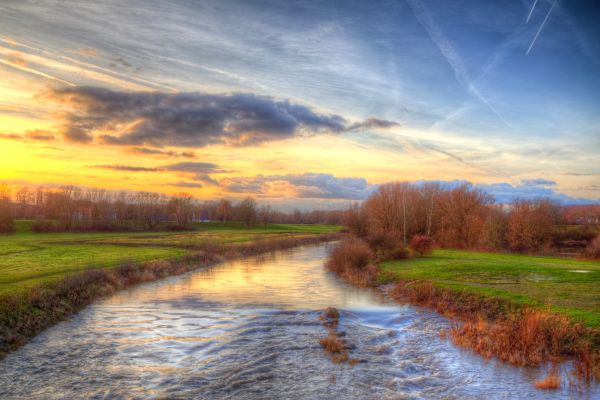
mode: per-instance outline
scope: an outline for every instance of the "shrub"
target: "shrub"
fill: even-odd
[[[358,239],[347,239],[339,244],[332,252],[327,263],[328,269],[341,276],[345,279],[360,286],[367,286],[373,283],[376,275],[376,267],[370,263],[374,255],[366,242]]]
[[[431,238],[425,235],[418,234],[413,236],[410,242],[410,248],[421,256],[423,256],[430,253],[433,246],[433,242]]]
[[[15,231],[15,223],[14,219],[11,215],[7,214],[6,215],[0,214],[0,233],[14,233]]]
[[[373,251],[383,250],[384,251],[390,251],[397,247],[398,241],[391,234],[382,232],[376,232],[378,233],[373,233],[367,236],[365,240],[369,245]]]
[[[600,260],[600,234],[598,234],[591,242],[587,247],[584,252],[584,257],[591,259]]]
[[[61,223],[57,221],[45,220],[38,220],[32,224],[31,229],[34,232],[39,233],[62,232],[66,231],[66,227]]]
[[[390,260],[402,260],[409,259],[411,255],[410,254],[410,253],[406,248],[402,247],[397,247],[389,253],[388,258]]]

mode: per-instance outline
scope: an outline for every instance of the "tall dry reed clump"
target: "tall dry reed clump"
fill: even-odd
[[[375,281],[377,269],[371,262],[374,256],[368,244],[360,239],[351,238],[343,241],[334,248],[330,256],[326,265],[329,270],[339,275],[346,280],[358,286],[367,286],[372,285]]]
[[[488,298],[477,294],[437,287],[430,282],[425,281],[399,282],[390,294],[396,299],[431,308],[447,316],[455,317],[462,322],[450,329],[449,336],[456,345],[471,349],[486,358],[494,357],[517,366],[536,366],[548,362],[559,362],[566,359],[575,359],[574,373],[577,377],[588,382],[595,379],[600,380],[600,352],[593,347],[592,343],[598,340],[598,333],[570,321],[567,317],[545,310],[519,307],[506,300]]]
[[[59,321],[63,320],[90,304],[95,300],[140,283],[156,280],[172,275],[176,275],[217,263],[225,258],[234,258],[252,255],[335,239],[340,236],[334,235],[291,237],[253,242],[234,246],[211,243],[205,243],[200,246],[201,251],[179,258],[151,261],[138,264],[126,263],[113,269],[98,269],[77,273],[55,283],[41,286],[33,290],[17,294],[0,296],[0,358],[22,345],[30,338]]]

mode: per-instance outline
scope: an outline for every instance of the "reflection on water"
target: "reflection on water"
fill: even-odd
[[[379,292],[351,287],[325,271],[323,265],[327,249],[324,244],[233,262],[129,290],[91,306],[70,320],[46,331],[29,344],[0,362],[0,397],[13,399],[94,398],[298,399],[381,398],[399,399],[440,398],[459,399],[598,398],[598,392],[578,393],[565,388],[557,392],[541,392],[534,389],[532,382],[544,375],[542,370],[523,370],[483,360],[440,339],[438,333],[449,322],[433,313],[388,302]],[[351,356],[365,361],[355,366],[331,364],[317,343],[327,333],[318,320],[319,310],[335,305],[342,310],[340,330],[347,332],[347,340],[356,347]]]

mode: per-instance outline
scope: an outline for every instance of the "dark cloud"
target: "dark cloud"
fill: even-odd
[[[336,177],[330,174],[318,173],[306,173],[304,174],[276,175],[249,177],[240,177],[232,178],[222,181],[221,184],[226,191],[240,193],[253,193],[267,195],[270,185],[279,182],[284,182],[291,186],[295,191],[298,198],[335,199],[346,199],[359,200],[366,199],[376,187],[371,185],[363,178],[356,178]]]
[[[393,122],[372,118],[350,125],[342,116],[320,114],[305,106],[252,94],[237,93],[225,95],[217,95],[198,93],[122,92],[95,87],[70,87],[52,91],[51,97],[70,106],[70,111],[65,112],[62,134],[66,140],[85,143],[95,141],[116,145],[150,146],[155,147],[168,146],[201,147],[213,144],[224,144],[234,146],[254,145],[264,142],[286,139],[296,136],[323,133],[338,133],[350,130],[388,128],[397,124]]]
[[[350,131],[366,129],[388,129],[393,127],[400,126],[400,124],[394,121],[385,120],[374,118],[368,118],[361,122],[355,123],[351,125],[346,129]]]
[[[525,179],[521,181],[521,185],[526,186],[552,186],[556,185],[556,182],[554,181],[541,178],[538,178],[534,179]]]
[[[198,162],[181,162],[164,166],[163,169],[170,171],[188,172],[195,173],[206,173],[219,172],[220,170],[218,166],[214,163]]]

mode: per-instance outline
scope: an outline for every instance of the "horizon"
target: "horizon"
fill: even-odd
[[[600,7],[585,2],[517,1],[507,3],[464,1],[442,7],[439,1],[406,0],[366,6],[360,2],[336,4],[219,2],[154,4],[131,2],[132,14],[124,14],[116,1],[91,4],[83,2],[55,5],[9,2],[0,5],[0,138],[0,181],[12,186],[55,187],[69,184],[118,191],[151,191],[171,195],[186,191],[201,200],[240,199],[250,195],[282,209],[337,208],[367,198],[379,185],[392,181],[434,181],[451,185],[469,180],[504,203],[517,198],[547,197],[563,205],[600,203],[600,115],[600,28],[596,23]]]

